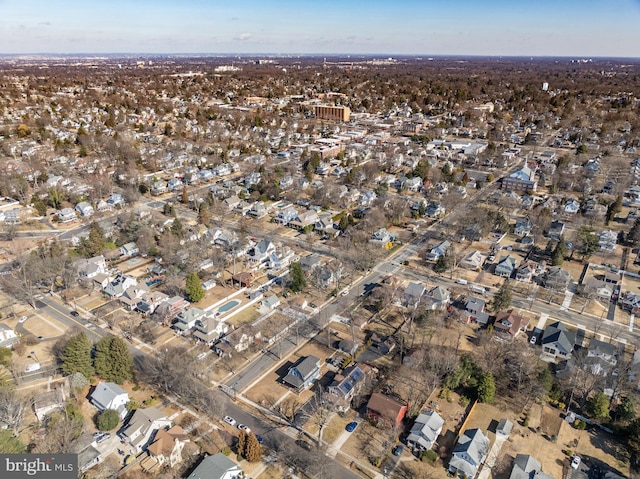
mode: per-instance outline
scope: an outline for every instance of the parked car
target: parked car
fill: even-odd
[[[94,434],[94,438],[98,444],[110,438],[110,433],[99,432]]]
[[[262,444],[264,442],[263,438],[259,435],[255,434],[256,438],[257,439],[259,444]]]
[[[348,423],[345,429],[349,432],[353,432],[357,427],[359,423],[355,421]]]
[[[537,341],[538,339],[536,335],[532,335],[531,339],[530,340],[530,344],[535,345],[537,344]]]
[[[247,426],[243,424],[238,424],[237,427],[240,430],[244,430],[247,434],[251,432],[250,428]]]
[[[75,317],[79,317],[79,313],[78,312],[74,310],[75,311],[71,311],[70,314],[71,316]]]
[[[402,445],[398,445],[392,450],[392,454],[395,456],[400,456],[402,453],[404,449],[404,446]]]
[[[223,419],[223,421],[231,425],[231,426],[235,426],[236,424],[236,420],[233,418],[229,416],[225,416]]]
[[[308,442],[303,440],[296,440],[295,443],[300,447],[301,447],[306,450],[309,451],[312,449],[312,445]]]
[[[20,323],[24,323],[28,318],[27,316],[22,316],[18,322]]]
[[[205,352],[201,352],[196,356],[196,360],[200,360],[204,359],[207,355],[207,353]]]
[[[581,459],[578,455],[574,455],[572,458],[571,463],[571,468],[576,469],[578,469],[579,465],[580,465]]]

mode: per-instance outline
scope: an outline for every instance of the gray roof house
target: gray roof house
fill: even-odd
[[[502,277],[507,277],[507,278],[511,276],[515,270],[517,266],[517,262],[515,258],[510,255],[506,256],[503,256],[499,261],[495,268],[495,274]]]
[[[556,291],[565,291],[566,289],[573,280],[569,272],[559,267],[555,266],[550,268],[546,275],[544,279],[544,286],[549,289]]]
[[[309,355],[301,360],[295,365],[290,368],[287,375],[283,378],[283,382],[291,386],[298,391],[302,390],[310,386],[320,375],[320,359],[313,355]]]
[[[450,242],[445,240],[437,245],[428,252],[425,258],[430,261],[437,261],[440,257],[444,256],[451,246]]]
[[[188,479],[236,479],[241,477],[244,475],[241,467],[222,453],[219,453],[212,456],[206,456],[188,477]]]
[[[171,420],[161,411],[153,406],[145,409],[137,409],[129,420],[127,424],[118,434],[139,452],[143,451],[152,442],[152,438],[159,429],[167,428],[171,426]]]
[[[459,266],[466,269],[475,270],[479,270],[484,263],[487,257],[479,252],[480,251],[476,250],[465,255],[459,263]]]
[[[90,397],[90,402],[101,411],[108,409],[113,409],[117,411],[122,419],[127,415],[126,405],[130,400],[127,392],[123,390],[120,386],[112,382],[99,382]]]
[[[575,342],[575,335],[569,332],[563,324],[559,321],[550,325],[545,329],[542,340],[543,352],[554,357],[559,357],[563,359],[568,359],[570,356],[573,350]]]
[[[404,303],[406,306],[415,308],[427,291],[424,285],[418,283],[410,282],[406,288],[404,292]]]
[[[479,429],[468,429],[460,436],[456,445],[453,450],[453,455],[450,461],[448,469],[450,473],[456,474],[460,477],[472,479],[476,476],[479,468],[484,461],[489,451],[490,439]]]
[[[406,441],[409,446],[415,450],[428,450],[432,448],[441,432],[444,424],[444,420],[436,411],[429,411],[419,415],[411,429]]]
[[[553,477],[540,471],[542,468],[541,463],[530,455],[522,454],[517,454],[514,460],[512,472],[509,479],[554,479]]]

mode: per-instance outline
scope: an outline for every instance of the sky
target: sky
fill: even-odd
[[[0,0],[0,54],[67,53],[96,53],[327,54],[447,55],[605,57],[640,57],[640,0],[293,0]]]

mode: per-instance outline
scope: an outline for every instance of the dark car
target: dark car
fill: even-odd
[[[395,456],[400,456],[402,453],[404,449],[403,445],[398,445],[392,450],[392,454]]]
[[[79,313],[78,312],[74,310],[75,311],[71,311],[70,314],[71,315],[75,317],[79,317]]]
[[[308,442],[303,440],[296,440],[295,443],[300,447],[308,451],[309,451],[312,449],[312,445]]]
[[[264,442],[263,438],[259,435],[255,434],[257,435],[255,435],[257,440],[258,440],[259,444],[262,444]]]
[[[345,428],[347,432],[353,432],[356,428],[358,426],[358,422],[354,421],[349,423],[348,423],[346,427]]]

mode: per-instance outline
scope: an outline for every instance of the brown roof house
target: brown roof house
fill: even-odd
[[[141,465],[146,471],[150,471],[161,465],[166,464],[172,468],[182,461],[182,451],[186,442],[190,441],[180,426],[174,426],[169,429],[161,429],[157,431],[153,441],[147,448],[149,456],[142,461]]]
[[[409,404],[397,398],[379,393],[373,393],[367,405],[366,416],[371,420],[386,427],[392,427],[399,426],[408,411]]]
[[[494,326],[495,331],[511,338],[515,338],[520,332],[526,330],[530,319],[524,317],[513,309],[505,311],[502,311],[497,314]]]

